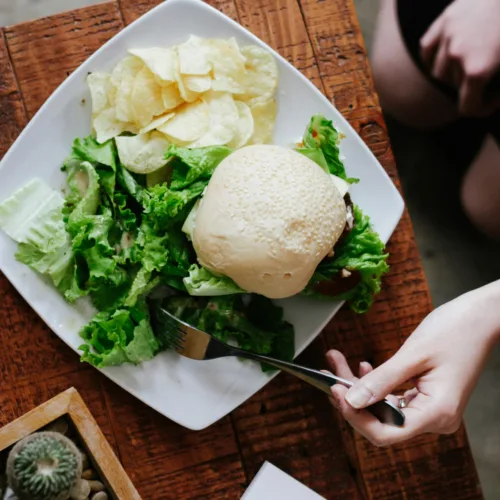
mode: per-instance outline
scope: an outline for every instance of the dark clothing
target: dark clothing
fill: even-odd
[[[420,55],[420,40],[432,24],[454,0],[397,0],[397,15],[402,38],[411,57],[419,69],[433,84],[454,101],[458,103],[458,91],[454,88],[434,78],[423,62]],[[498,142],[500,142],[500,111],[487,118],[475,120],[478,127],[484,128],[484,133],[488,132],[494,135]],[[495,78],[490,85],[490,91],[495,95],[500,95],[500,78]]]

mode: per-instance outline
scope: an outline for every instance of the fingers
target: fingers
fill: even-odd
[[[432,73],[435,78],[446,83],[451,83],[453,79],[452,74],[452,69],[453,61],[449,58],[448,47],[449,44],[446,40],[441,42],[435,59],[433,65]]]
[[[426,65],[432,69],[435,56],[439,47],[441,38],[444,21],[443,16],[439,16],[433,23],[428,30],[420,40],[421,54],[422,59]]]
[[[419,393],[418,389],[416,388],[412,388],[414,389],[407,390],[404,394],[403,396],[405,400],[405,404],[408,406],[414,399]]]
[[[413,349],[402,349],[390,359],[379,367],[368,373],[354,384],[349,390],[346,396],[347,401],[354,409],[361,409],[384,398],[398,386],[404,383],[412,377],[422,373],[424,367],[421,358],[417,355]]]
[[[329,350],[326,355],[328,361],[333,371],[337,376],[345,379],[349,381],[354,381],[355,377],[350,368],[348,364],[346,359],[343,354],[336,350]]]
[[[335,406],[354,429],[377,447],[387,446],[410,439],[420,434],[432,431],[432,412],[425,412],[419,406],[406,408],[403,410],[405,414],[405,423],[403,427],[396,427],[383,424],[373,415],[367,410],[356,410],[344,400],[347,393],[347,388],[337,385],[332,388],[332,394]],[[423,395],[419,395],[424,399],[427,397]]]
[[[360,363],[359,372],[359,377],[363,377],[372,371],[373,371],[373,368],[371,364],[367,362],[362,362]]]

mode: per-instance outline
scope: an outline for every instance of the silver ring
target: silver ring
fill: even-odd
[[[407,407],[406,398],[403,396],[399,397],[398,398],[398,408],[402,409]]]

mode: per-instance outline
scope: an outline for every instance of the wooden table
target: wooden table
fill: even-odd
[[[328,499],[477,499],[482,497],[464,428],[452,436],[424,436],[388,449],[377,449],[355,434],[336,414],[322,394],[283,373],[233,413],[204,431],[187,431],[145,406],[87,365],[80,364],[77,356],[47,328],[2,275],[0,277],[0,426],[8,422],[72,385],[81,393],[144,499],[238,499],[264,461],[269,460]],[[211,4],[242,24],[272,46],[297,67],[337,106],[371,148],[396,184],[400,184],[371,76],[362,36],[351,0],[210,0]],[[94,51],[124,27],[160,1],[156,0],[113,0],[105,3],[0,30],[0,156],[4,154],[28,121],[55,88]],[[313,366],[324,367],[324,352],[334,346],[347,354],[353,365],[366,358],[377,365],[392,355],[432,307],[409,217],[405,214],[389,245],[392,267],[382,292],[370,314],[360,318],[343,310],[300,358]]]

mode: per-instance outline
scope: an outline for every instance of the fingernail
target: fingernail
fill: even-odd
[[[345,397],[346,401],[355,409],[360,409],[366,407],[369,403],[373,396],[371,392],[364,386],[354,386],[349,389]]]

